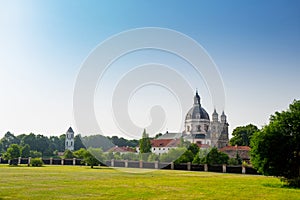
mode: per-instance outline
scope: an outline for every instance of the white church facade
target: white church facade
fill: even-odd
[[[196,143],[201,145],[206,146],[221,148],[228,145],[228,128],[229,124],[227,122],[227,117],[223,111],[221,115],[219,120],[218,114],[215,109],[212,115],[212,121],[205,109],[201,106],[200,97],[197,91],[194,97],[194,103],[192,107],[186,115],[185,122],[185,130],[183,131],[183,135],[184,139],[189,141],[192,143]]]
[[[70,127],[66,133],[65,142],[65,150],[68,150],[73,151],[74,149],[74,132],[72,128]]]
[[[188,141],[192,143],[196,143],[199,147],[203,148],[214,147],[221,148],[227,146],[229,141],[228,132],[228,128],[229,124],[227,122],[227,117],[223,111],[219,119],[218,114],[215,109],[212,115],[212,119],[211,121],[209,115],[206,111],[201,105],[201,100],[199,95],[197,91],[194,97],[194,102],[192,107],[187,113],[185,118],[184,131],[181,133],[170,133],[168,132],[157,139],[177,139],[181,137],[186,141]]]

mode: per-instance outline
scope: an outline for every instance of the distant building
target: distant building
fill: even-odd
[[[137,153],[135,149],[130,147],[120,147],[117,146],[113,147],[106,151],[106,152],[119,153],[122,155],[122,154],[131,153]]]
[[[74,132],[72,128],[70,127],[66,133],[65,142],[65,150],[69,150],[73,151],[74,149]]]
[[[219,121],[218,114],[215,109],[212,115],[212,120],[211,122],[209,116],[206,111],[201,105],[200,101],[200,97],[197,91],[194,97],[194,102],[193,106],[186,115],[185,122],[185,129],[183,133],[184,139],[189,141],[192,143],[196,143],[200,145],[208,146],[214,147],[221,148],[228,145],[229,138],[228,137],[228,128],[229,124],[227,122],[227,117],[223,111]]]
[[[150,141],[151,143],[151,152],[158,155],[165,153],[168,153],[169,150],[173,148],[177,148],[178,147],[180,143],[180,139],[175,139],[171,138],[169,139],[154,139]],[[137,147],[136,150],[139,154],[139,147]]]
[[[239,154],[240,158],[244,161],[249,162],[250,160],[250,152],[251,148],[248,146],[228,146],[221,148],[220,151],[227,154],[229,157],[230,158],[236,158],[236,154]]]
[[[219,149],[223,147],[228,146],[229,139],[228,134],[228,128],[229,124],[227,122],[227,117],[223,111],[219,121],[218,113],[214,110],[212,117],[212,121],[211,121],[207,112],[201,105],[200,101],[200,97],[197,91],[194,97],[194,103],[191,109],[187,112],[185,120],[185,130],[181,133],[171,133],[167,132],[159,137],[158,139],[180,139],[182,136],[185,141],[195,143],[201,148],[217,147]]]

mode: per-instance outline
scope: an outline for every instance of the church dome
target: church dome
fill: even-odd
[[[201,107],[200,100],[200,96],[199,96],[197,91],[196,90],[196,94],[194,98],[194,103],[193,107],[189,110],[186,116],[186,120],[191,119],[203,119],[210,120],[209,117],[209,116],[205,109]]]
[[[188,112],[186,116],[186,120],[191,119],[205,119],[210,120],[209,117],[209,116],[205,109],[203,108],[199,105],[194,105]]]

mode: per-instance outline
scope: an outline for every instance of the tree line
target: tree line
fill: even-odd
[[[58,152],[65,152],[65,134],[58,136],[52,136],[48,137],[40,134],[37,135],[33,133],[27,134],[23,134],[15,136],[12,132],[7,132],[0,141],[0,156],[4,155],[11,146],[16,152],[18,147],[21,157],[54,157],[58,156]],[[138,144],[138,140],[128,140],[121,137],[120,138],[116,136],[109,137],[101,136],[106,138],[110,141],[115,145],[120,146],[127,146],[135,148]],[[79,135],[74,136],[74,152],[82,148],[85,148]],[[89,136],[85,137],[86,141],[94,139],[94,136]],[[107,146],[110,147],[112,146]]]

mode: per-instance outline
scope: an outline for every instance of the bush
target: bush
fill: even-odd
[[[228,165],[238,165],[239,163],[237,159],[235,158],[230,158],[228,161]]]
[[[282,178],[281,180],[286,183],[287,183],[287,184],[289,187],[300,188],[300,177],[297,177],[292,179]]]
[[[43,162],[41,158],[32,158],[30,162],[30,165],[34,167],[39,167],[43,166],[44,163]]]

